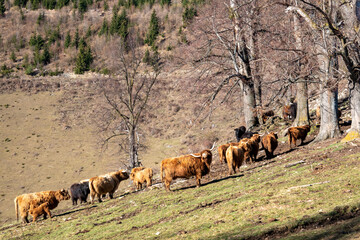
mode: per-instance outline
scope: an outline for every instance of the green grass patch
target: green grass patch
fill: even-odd
[[[316,226],[325,226],[340,219],[356,218],[359,212],[360,182],[358,160],[359,154],[354,154],[344,158],[340,161],[329,158],[316,163],[299,165],[288,168],[283,167],[289,162],[285,160],[277,161],[271,166],[262,167],[250,172],[246,171],[238,175],[196,188],[179,189],[176,185],[172,187],[176,190],[169,193],[162,189],[155,189],[129,194],[117,199],[106,200],[102,203],[97,203],[95,208],[88,205],[81,208],[77,211],[33,224],[5,229],[0,233],[0,238],[51,239],[117,239],[121,236],[126,236],[126,239],[182,239],[225,239],[260,238],[268,234],[282,234],[288,239],[309,239],[312,235],[333,237],[340,233],[335,229],[330,231],[325,227],[317,231]],[[342,145],[335,144],[326,149],[336,149]],[[358,231],[358,227],[351,227],[351,235]],[[290,153],[289,158],[294,158],[295,153]],[[306,229],[299,233],[297,229]]]

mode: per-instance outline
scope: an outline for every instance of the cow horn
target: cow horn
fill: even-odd
[[[198,155],[190,154],[191,156],[199,158],[197,157],[201,157],[201,155]]]
[[[212,148],[210,150],[211,152],[214,148],[216,143],[216,140],[213,144]]]

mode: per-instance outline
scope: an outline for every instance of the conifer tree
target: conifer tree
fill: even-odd
[[[80,0],[79,3],[79,10],[81,14],[85,13],[87,11],[88,5],[87,1],[85,0]]]
[[[125,9],[124,8],[120,16],[119,17],[119,27],[118,32],[121,37],[125,42],[129,33],[129,20],[126,13]]]
[[[5,15],[6,8],[5,7],[5,0],[0,0],[0,16],[4,17]]]
[[[69,47],[71,43],[71,37],[69,31],[68,31],[66,36],[65,39],[64,45],[65,49]]]
[[[153,12],[151,16],[149,30],[148,28],[148,32],[146,36],[145,43],[149,45],[150,46],[154,46],[155,41],[159,33],[159,20],[156,14],[155,10],[153,10]]]
[[[106,19],[107,18],[104,18],[102,26],[99,32],[99,36],[104,35],[104,34],[107,35],[109,34],[109,28],[108,23]]]
[[[75,72],[77,74],[82,74],[85,72],[90,70],[91,63],[93,62],[93,58],[92,54],[91,49],[89,46],[88,47],[86,43],[82,38],[81,42],[81,46],[79,43],[79,51],[78,55],[76,59],[76,63]]]
[[[79,32],[77,28],[75,34],[74,38],[73,47],[74,45],[76,49],[78,49],[80,37],[79,36]]]
[[[50,58],[51,58],[48,46],[46,43],[44,49],[42,56],[41,55],[41,60],[42,64],[47,65],[49,62],[50,64]]]

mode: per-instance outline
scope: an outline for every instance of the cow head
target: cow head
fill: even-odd
[[[210,165],[212,161],[212,154],[210,150],[203,150],[200,154],[200,155],[202,162],[206,163],[206,166],[207,164],[210,169]]]
[[[241,136],[246,132],[246,128],[244,126],[240,126],[242,127],[236,128],[234,129],[236,138],[239,139],[240,139]]]
[[[55,194],[56,199],[60,201],[61,200],[66,200],[70,199],[70,196],[68,191],[64,189],[60,189],[62,190],[58,190]]]
[[[268,134],[271,135],[277,139],[278,139],[277,133],[271,132]]]
[[[251,138],[252,140],[258,143],[260,143],[260,135],[258,134],[254,134]]]
[[[302,126],[308,133],[310,130],[310,125],[306,125]]]
[[[120,171],[116,172],[116,176],[119,180],[120,181],[125,180],[129,178],[129,174],[128,171],[124,170],[118,170]]]

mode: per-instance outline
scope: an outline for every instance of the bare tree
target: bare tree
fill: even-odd
[[[360,77],[359,71],[360,61],[360,39],[357,30],[360,22],[359,15],[359,10],[360,0],[345,1],[345,2],[332,0],[324,1],[326,5],[331,11],[328,11],[311,2],[300,0],[305,4],[310,7],[312,11],[316,11],[320,16],[327,27],[326,31],[334,36],[339,42],[335,47],[336,55],[340,55],[348,71],[349,86],[350,94],[350,101],[352,121],[351,128],[344,140],[346,141],[351,140],[356,138],[360,138]],[[334,66],[336,66],[336,60],[334,60]],[[309,20],[312,20],[308,17]]]
[[[103,91],[106,101],[110,107],[107,116],[107,128],[109,136],[105,140],[105,144],[117,137],[127,137],[129,158],[128,167],[132,168],[140,165],[138,155],[139,141],[138,128],[141,123],[141,119],[146,108],[152,89],[158,78],[160,71],[160,59],[153,59],[151,67],[142,62],[144,54],[137,45],[135,40],[129,40],[125,45],[121,40],[114,52],[118,57],[118,76],[104,82]]]
[[[200,48],[203,54],[199,58],[198,64],[206,63],[207,70],[214,76],[225,76],[214,90],[210,100],[215,100],[219,93],[227,85],[233,85],[229,88],[224,100],[235,91],[241,92],[242,98],[242,107],[246,128],[252,128],[258,124],[258,118],[256,115],[256,106],[261,104],[261,83],[260,76],[257,71],[261,66],[258,56],[259,52],[258,38],[259,30],[259,22],[254,20],[260,9],[258,5],[261,2],[265,3],[266,1],[240,1],[230,0],[229,4],[216,2],[210,6],[213,8],[207,12],[211,17],[206,16],[208,20],[204,20],[205,24],[200,27],[206,38],[205,42]],[[210,65],[214,66],[209,71]]]
[[[331,33],[324,23],[324,19],[318,14],[312,15],[308,13],[315,7],[324,13],[328,12],[328,19],[333,18],[335,23],[336,9],[331,0],[327,1],[327,4],[323,4],[323,9],[305,1],[299,0],[306,5],[303,7],[297,6],[291,6],[287,8],[288,11],[292,11],[305,19],[311,29],[313,29],[313,36],[317,43],[315,48],[318,60],[320,87],[321,94],[320,98],[321,116],[321,124],[319,133],[315,140],[318,141],[335,137],[340,135],[340,131],[338,123],[337,112],[338,103],[337,100],[337,88],[336,67],[337,57],[334,51],[335,49],[336,39],[331,34]],[[304,8],[309,5],[312,8]]]
[[[305,78],[299,78],[296,83],[296,90],[297,88],[296,97],[297,107],[296,118],[293,124],[294,126],[298,126],[310,124],[309,116],[308,97],[308,91],[307,82]],[[293,16],[293,23],[295,43],[295,48],[300,51],[298,52],[304,52],[302,51],[303,47],[302,36],[303,35],[300,22],[299,15],[295,14]],[[297,63],[297,72],[300,73],[302,67],[300,62],[301,56],[298,57],[299,60],[295,63]],[[295,4],[297,7],[297,0],[295,0]]]

